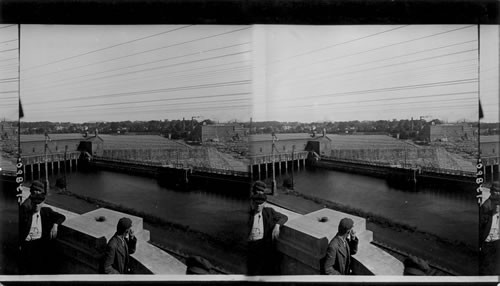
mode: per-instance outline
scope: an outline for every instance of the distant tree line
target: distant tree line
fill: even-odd
[[[173,139],[196,139],[192,132],[197,128],[201,130],[200,125],[205,124],[213,124],[214,122],[208,119],[203,121],[191,120],[162,120],[140,121],[97,122],[89,123],[54,122],[43,121],[39,122],[21,122],[21,134],[28,134],[61,133],[83,133],[93,134],[96,130],[100,134],[155,134],[162,135],[166,137],[170,136]]]
[[[389,134],[394,136],[398,136],[402,139],[410,139],[408,138],[418,139],[424,126],[432,124],[439,124],[444,123],[438,119],[430,121],[415,119],[417,120],[410,120],[406,119],[400,120],[392,119],[394,120],[360,121],[356,120],[352,121],[326,122],[307,123],[293,122],[279,122],[275,121],[257,122],[252,122],[251,132],[256,133],[309,133],[320,134],[324,131],[329,134]]]
[[[21,122],[21,134],[68,133],[88,133],[93,134],[96,130],[102,134],[157,134],[174,139],[199,140],[201,136],[201,125],[215,123],[209,119],[201,121],[188,119],[184,120],[162,120],[140,121],[99,122],[91,123],[50,122],[46,121],[38,122]],[[324,130],[329,134],[386,134],[403,139],[419,139],[425,126],[435,124],[442,124],[442,120],[436,119],[429,121],[422,119],[404,119],[398,120],[359,121],[318,122],[312,123],[267,121],[241,123],[244,127],[249,128],[251,134],[292,133],[310,133],[321,134]],[[486,135],[500,134],[499,123],[481,123],[481,134]],[[478,123],[468,123],[476,127]]]

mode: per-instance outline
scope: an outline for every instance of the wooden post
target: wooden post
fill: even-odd
[[[285,162],[285,174],[288,174],[288,155],[286,155]]]
[[[32,178],[34,178],[33,171],[33,163],[31,163],[30,166],[31,171],[30,178],[31,176],[31,181],[35,180]]]
[[[490,171],[491,175],[490,180],[492,184],[494,181],[494,165],[492,165],[494,164],[490,165],[491,173]]]
[[[258,180],[261,180],[261,165],[259,162],[258,167]]]
[[[272,183],[271,190],[271,194],[274,195],[275,195],[276,191],[275,171],[275,160],[274,151],[275,145],[274,138],[273,136],[272,145],[271,155],[272,169],[272,180],[271,185]]]
[[[48,172],[48,160],[47,156],[48,140],[48,134],[46,131],[45,136],[45,145],[44,149],[45,161],[45,180],[47,191],[49,187]]]

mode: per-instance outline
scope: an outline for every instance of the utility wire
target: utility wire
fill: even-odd
[[[408,40],[379,47],[354,53],[339,57],[328,59],[324,59],[320,61],[314,62],[310,64],[301,65],[301,67],[312,65],[320,63],[322,64],[326,62],[334,61],[340,59],[342,59],[356,55],[362,54],[395,46],[405,44],[411,42],[420,40],[437,36],[469,28],[474,27],[474,25],[470,25],[468,26],[467,26],[442,32],[432,34],[413,39]]]
[[[358,38],[351,40],[335,44],[320,48],[310,51],[292,56],[291,56],[287,58],[274,61],[270,63],[271,65],[295,58],[314,53],[328,49],[342,45],[354,42],[368,38],[379,35],[396,30],[409,26],[410,25],[405,25],[403,26],[402,26],[390,29],[380,32]]]
[[[2,27],[0,27],[0,29],[8,28],[9,27],[16,26],[16,24],[11,24],[13,25],[9,25]]]
[[[174,87],[172,88],[158,89],[144,90],[138,91],[117,93],[107,94],[92,96],[81,97],[61,99],[55,99],[49,101],[45,100],[42,102],[33,102],[29,104],[33,104],[40,104],[54,102],[66,102],[71,101],[86,100],[94,98],[102,99],[105,98],[120,97],[134,95],[139,95],[159,93],[163,93],[175,91],[188,90],[207,88],[223,87],[249,84],[252,82],[249,80],[243,80],[241,81],[236,81],[208,84],[189,86]],[[122,104],[120,103],[113,103],[116,104]]]
[[[73,84],[90,80],[101,80],[109,78],[121,76],[126,75],[136,74],[138,73],[151,71],[169,68],[172,67],[195,63],[202,62],[228,57],[249,53],[251,51],[242,51],[244,52],[240,52],[211,57],[203,59],[195,60],[179,63],[162,66],[144,69],[136,71],[127,72],[116,74],[106,76],[97,78],[87,79],[82,80],[73,82],[65,83],[57,85],[57,86],[61,86],[71,84]]]
[[[373,70],[382,69],[390,67],[402,65],[418,62],[425,61],[433,59],[446,57],[454,55],[462,54],[476,51],[478,49],[472,49],[468,50],[451,53],[445,54],[423,58],[408,61],[397,63],[391,64],[375,67],[347,72],[340,72],[335,74],[327,75],[329,76],[318,77],[315,79],[321,79],[321,78],[337,76],[341,77],[349,74],[353,74],[361,72],[371,71]],[[296,82],[300,81],[301,80],[297,80]]]
[[[434,48],[427,49],[410,53],[405,54],[377,60],[359,63],[357,64],[346,66],[338,68],[336,69],[347,69],[358,66],[366,65],[374,63],[393,60],[399,58],[410,56],[431,51],[433,51],[441,49],[465,44],[469,43],[476,42],[476,40],[472,40],[470,41],[466,41],[462,42]],[[301,81],[305,80],[307,79],[301,79]],[[326,73],[322,73],[324,74],[328,74],[328,72]]]
[[[418,103],[432,104],[439,103],[437,102],[451,103],[455,101],[468,101],[475,100],[475,98],[468,97],[470,98],[458,98],[435,100],[434,99],[428,100],[413,101],[403,102],[392,102],[386,103],[388,102],[373,104],[364,104],[368,101],[359,102],[361,101],[342,102],[334,103],[329,103],[321,104],[321,107],[341,105],[345,105],[356,104],[356,106],[341,106],[342,109],[356,110],[359,108],[374,106],[386,106],[405,105],[420,104]],[[318,107],[313,104],[302,104],[304,105],[285,106],[288,108],[295,108]],[[470,94],[474,94],[477,92],[469,93]],[[383,99],[378,101],[384,101]],[[405,98],[408,99],[413,99],[411,98]],[[370,102],[374,102],[374,100]]]
[[[99,64],[116,60],[130,57],[151,52],[169,48],[186,44],[198,41],[216,37],[233,33],[248,29],[249,29],[249,27],[245,27],[247,28],[238,29],[218,34],[204,37],[182,42],[169,45],[156,48],[143,51],[126,55],[94,63],[92,64]]]
[[[14,58],[2,59],[1,58],[0,62],[9,60],[13,60],[13,59],[17,60],[19,58],[15,57]]]
[[[188,25],[186,26],[185,26],[166,31],[165,31],[144,37],[124,42],[106,47],[93,50],[83,53],[75,55],[61,59],[55,61],[24,69],[23,71],[26,71],[31,70],[61,62],[80,57],[101,51],[113,48],[131,43],[143,40],[154,37],[172,32],[186,28],[187,28],[193,25]]]
[[[188,54],[177,56],[161,59],[156,59],[156,60],[128,66],[117,68],[110,69],[98,72],[91,73],[82,75],[79,75],[75,77],[64,78],[57,81],[66,81],[72,79],[79,78],[87,76],[91,76],[109,72],[122,70],[135,67],[151,64],[156,64],[162,62],[180,58],[194,55],[198,55],[202,53],[210,52],[223,49],[244,45],[250,42],[246,42],[244,43],[236,44],[217,48],[200,51]],[[65,72],[89,66],[94,65],[94,63],[84,65],[75,67],[68,69],[63,70],[59,70],[46,74],[40,76],[39,78],[49,75],[61,72]]]
[[[250,98],[241,98],[237,99],[221,99],[214,101],[203,101],[191,102],[173,103],[169,103],[164,107],[177,106],[189,106],[194,105],[207,106],[207,104],[215,104],[216,106],[220,106],[225,103],[237,102],[236,103],[245,101],[247,102],[251,100]],[[156,104],[154,105],[144,105],[136,106],[138,105],[124,106],[120,107],[120,109],[131,109],[142,110],[143,108],[156,107],[163,107]],[[91,110],[99,111],[112,110],[116,110],[116,108],[101,108],[97,109],[93,107]],[[90,105],[85,107],[67,107],[73,109],[78,109],[79,111],[87,109]],[[150,101],[145,101],[146,103],[151,102],[157,102],[162,100],[154,100]],[[105,104],[103,105],[98,105],[100,106],[113,105],[111,104]],[[133,103],[125,103],[128,104],[135,104]]]
[[[137,110],[142,113],[147,112],[179,112],[186,111],[191,112],[198,111],[204,111],[227,110],[232,110],[242,108],[249,108],[253,106],[250,104],[243,104],[239,105],[224,106],[204,107],[196,107],[168,109],[164,108]],[[116,110],[107,114],[108,115],[124,113],[130,114],[132,112],[128,110]],[[85,113],[91,113],[100,112],[100,110],[94,110],[90,109]],[[75,113],[71,110],[62,110],[59,112],[63,113],[70,112]],[[47,110],[35,110],[31,112],[40,112],[44,113]]]
[[[201,78],[198,76],[189,75],[190,77],[186,80],[182,80],[182,78],[186,78],[188,76],[175,76],[180,79],[175,82],[178,84],[184,83],[189,83],[193,82],[195,78],[199,80]],[[242,69],[240,68],[236,70],[235,69],[231,69],[223,71],[213,71],[211,75],[201,75],[206,78],[207,77],[219,76],[218,73],[223,72],[233,71],[233,73],[236,71],[241,71]],[[97,91],[92,91],[92,88],[85,90],[78,93],[84,93],[89,94],[94,93],[101,93]],[[147,81],[144,81],[141,83],[143,86],[147,84]],[[135,84],[128,82],[125,83],[134,86]],[[87,96],[83,97],[79,97],[82,99],[86,99],[89,97]],[[44,102],[48,101],[47,97],[44,96],[45,99]],[[75,93],[73,97],[73,99],[77,97]],[[76,86],[72,86],[73,89],[77,88]],[[167,80],[164,76],[163,80]],[[247,70],[251,69],[248,66]],[[101,85],[104,84],[108,84],[106,83],[101,83]],[[57,99],[55,99],[55,101],[60,101]],[[38,91],[37,94],[41,94]],[[178,86],[175,88],[179,88],[179,86]],[[153,79],[149,79],[147,80],[151,80]]]
[[[5,52],[13,51],[17,51],[19,49],[17,48],[11,48],[13,49],[1,50],[0,49],[0,53]]]
[[[194,71],[203,70],[203,69],[212,68],[248,62],[249,61],[233,61],[233,62],[215,65],[206,66],[194,68],[180,70],[172,72],[171,70],[166,73],[159,73],[154,76],[148,77],[147,80],[160,79],[164,80],[168,78],[188,77],[194,74],[179,75],[186,72]],[[89,83],[81,82],[85,85],[97,86],[106,85],[110,83],[119,82],[123,82],[123,79],[119,79],[115,80],[109,80],[102,83],[88,82]],[[209,73],[211,74],[223,71],[230,70],[232,69],[223,69],[221,70],[210,70],[199,73],[200,74]],[[139,80],[143,82],[143,78],[135,78],[126,81],[128,83]],[[41,88],[36,88],[32,87],[24,90],[37,90],[38,93]],[[74,85],[65,88],[73,88],[76,86]],[[54,87],[60,86],[59,84]],[[65,85],[67,84],[62,84]]]
[[[0,42],[0,44],[11,42],[19,40],[17,39],[12,39],[14,40],[9,40]]]
[[[471,78],[469,79],[456,80],[448,81],[443,81],[428,83],[412,85],[406,85],[389,87],[385,88],[373,89],[360,90],[347,92],[331,93],[327,94],[315,95],[309,97],[323,97],[327,96],[330,97],[350,95],[359,94],[372,93],[385,91],[389,91],[409,89],[414,89],[432,87],[460,84],[477,82],[477,78]]]
[[[62,81],[63,82],[68,80],[82,78],[88,76],[93,76],[101,74],[110,72],[123,70],[135,67],[151,64],[156,64],[162,62],[171,60],[185,57],[194,55],[198,55],[201,53],[209,52],[228,48],[242,45],[248,43],[242,43],[244,44],[239,44],[222,47],[206,50],[192,53],[184,55],[176,56],[143,63],[133,65],[117,68],[110,69],[98,72],[88,73],[89,74],[80,75],[73,77],[65,78],[57,80],[56,82]],[[76,67],[77,68],[88,66],[93,64],[88,65]],[[57,73],[60,71],[56,71],[51,73]],[[68,69],[66,70],[62,70],[65,71],[71,70],[73,69]]]

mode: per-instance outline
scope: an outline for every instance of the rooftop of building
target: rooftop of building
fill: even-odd
[[[486,136],[482,136],[480,137],[481,143],[496,143],[500,142],[500,135],[488,135]]]

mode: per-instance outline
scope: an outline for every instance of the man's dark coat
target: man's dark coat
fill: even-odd
[[[330,275],[349,275],[351,268],[351,255],[357,254],[358,244],[358,239],[352,239],[345,245],[341,238],[337,234],[330,243],[328,247],[326,256],[323,265],[323,273]]]
[[[50,207],[42,207],[40,211],[41,220],[42,224],[42,235],[41,239],[45,241],[50,239],[50,232],[54,223],[59,225],[64,222],[65,216],[52,210]],[[20,224],[19,231],[19,238],[22,242],[25,240],[29,232],[31,227],[33,214],[34,210],[34,206],[29,198],[27,198],[20,207],[19,224]]]
[[[124,239],[125,243],[124,244],[116,233],[110,240],[107,245],[103,264],[103,268],[104,273],[109,274],[123,274],[128,273],[129,255],[134,253],[136,249],[136,244],[137,240],[135,237],[130,239]]]

